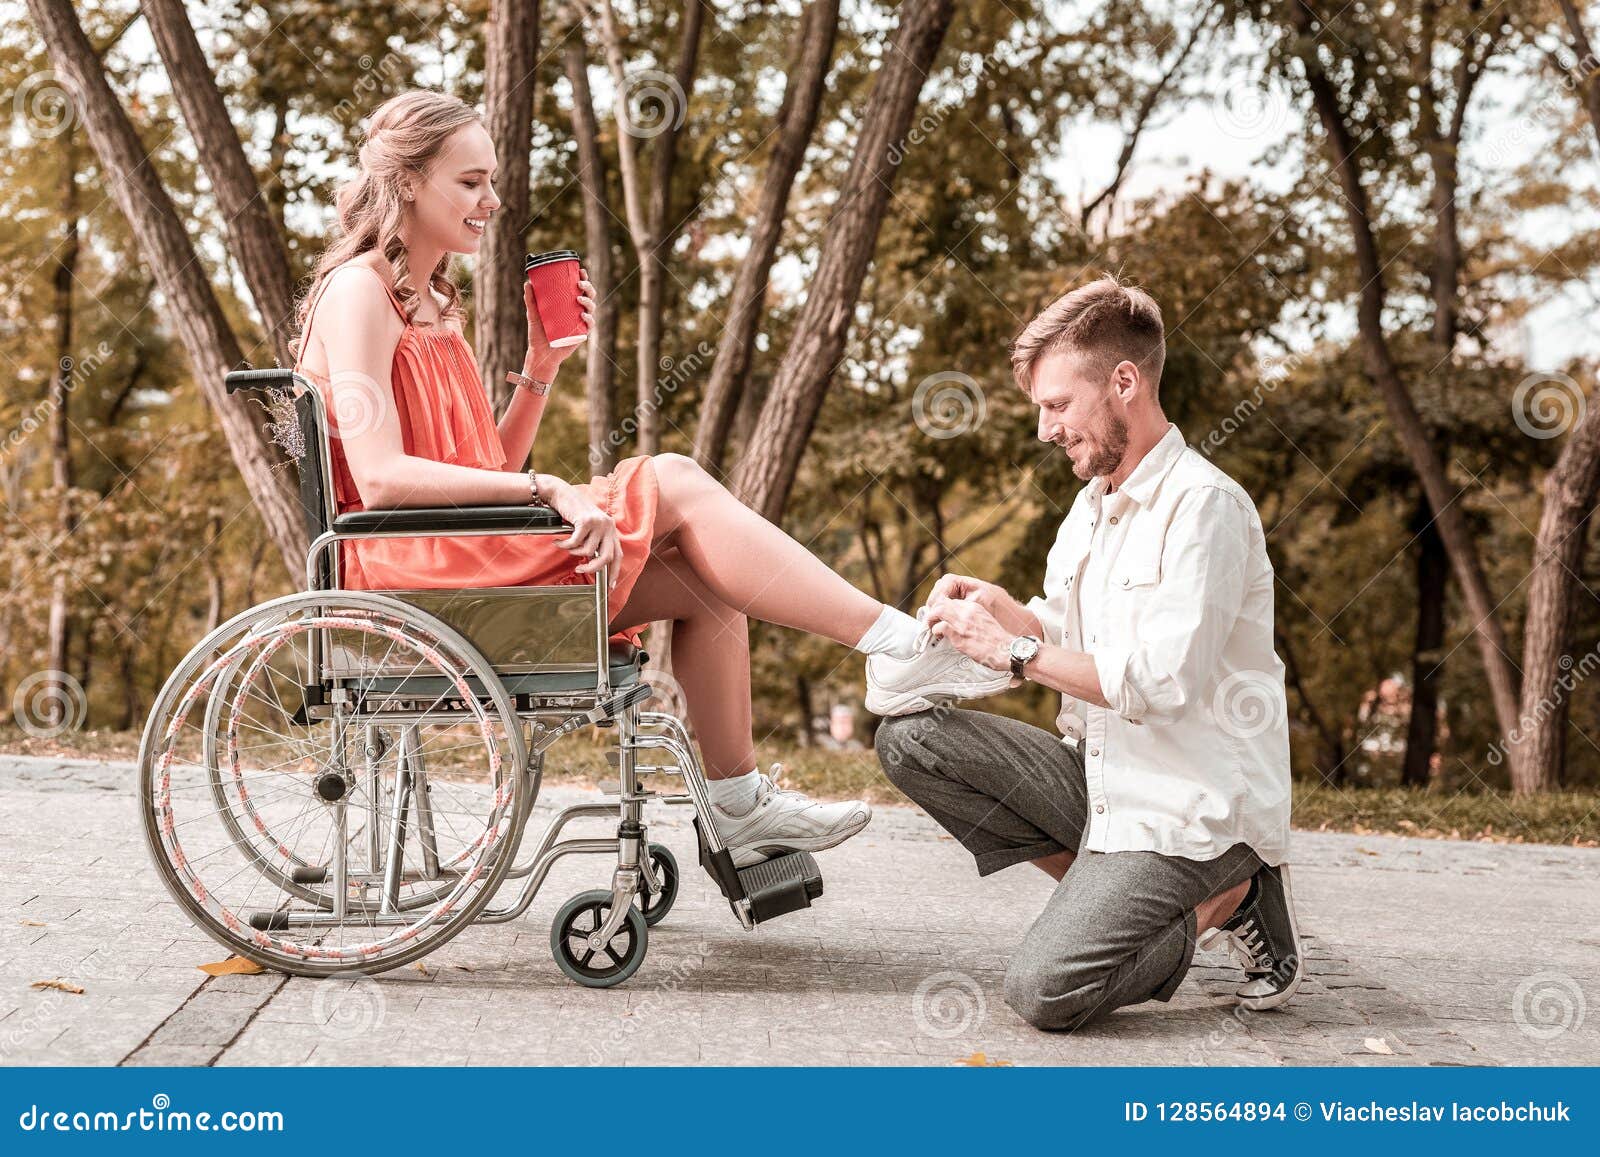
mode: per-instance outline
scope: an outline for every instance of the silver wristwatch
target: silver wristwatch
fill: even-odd
[[[1039,638],[1029,635],[1024,635],[1014,638],[1010,646],[1010,671],[1014,677],[1024,678],[1024,667],[1037,656],[1042,644]]]

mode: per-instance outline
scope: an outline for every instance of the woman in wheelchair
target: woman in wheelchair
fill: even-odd
[[[863,829],[871,815],[865,802],[819,803],[778,787],[758,769],[752,736],[747,616],[818,634],[863,652],[909,657],[917,650],[917,620],[853,587],[783,531],[742,504],[692,459],[676,454],[631,457],[584,483],[527,470],[551,384],[574,347],[551,348],[526,284],[527,352],[514,398],[496,423],[463,328],[459,290],[446,274],[451,254],[478,252],[487,220],[501,205],[494,191],[496,152],[478,113],[454,97],[418,91],[389,99],[372,117],[356,177],[338,192],[339,235],[323,254],[301,311],[297,369],[319,386],[328,412],[339,510],[546,503],[574,527],[570,536],[399,538],[345,544],[346,589],[454,588],[586,582],[604,566],[611,576],[611,628],[623,633],[663,619],[672,622],[672,665],[701,745],[716,825],[740,868],[781,852],[829,849]],[[581,303],[587,322],[594,304],[586,276]]]

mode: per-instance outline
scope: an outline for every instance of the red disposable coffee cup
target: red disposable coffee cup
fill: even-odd
[[[525,265],[528,280],[533,289],[535,305],[549,345],[553,348],[564,348],[585,342],[587,331],[579,302],[580,292],[580,254],[571,250],[559,250],[528,256]]]

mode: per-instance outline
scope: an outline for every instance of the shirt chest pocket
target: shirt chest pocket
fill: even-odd
[[[1111,567],[1107,582],[1106,599],[1110,613],[1120,634],[1132,646],[1142,622],[1154,606],[1161,574],[1160,555],[1147,551],[1125,551]]]

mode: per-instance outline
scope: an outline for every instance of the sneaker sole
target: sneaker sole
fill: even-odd
[[[789,839],[764,843],[758,842],[729,849],[735,868],[743,869],[777,856],[794,852],[815,852],[830,849],[860,833],[871,820],[870,811],[860,822],[845,830],[827,835],[805,838]]]
[[[1005,681],[987,685],[976,685],[969,683],[943,683],[922,686],[914,690],[891,692],[878,692],[870,688],[864,706],[870,713],[886,717],[928,710],[942,702],[985,698],[1009,689],[1009,675]]]

